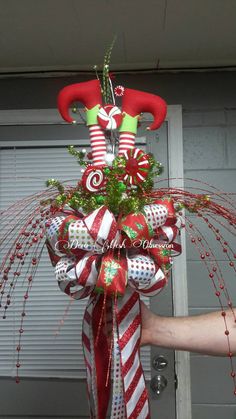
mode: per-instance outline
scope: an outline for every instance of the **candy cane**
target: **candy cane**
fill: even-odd
[[[160,127],[164,120],[166,116],[167,106],[164,100],[159,96],[144,92],[125,88],[124,93],[122,100],[123,120],[120,129],[120,135],[118,155],[123,155],[125,151],[134,148],[135,142],[135,136],[137,132],[137,126],[140,113],[145,112],[151,113],[154,117],[154,122],[146,129],[150,130],[154,130]]]
[[[104,132],[98,124],[97,117],[98,111],[102,104],[101,90],[99,81],[96,79],[91,81],[70,85],[65,87],[59,92],[58,99],[58,108],[64,120],[71,123],[73,120],[69,114],[68,110],[71,103],[77,101],[82,103],[86,109],[87,126],[89,127],[89,131],[94,165],[98,166],[106,164],[104,158],[106,151],[106,144]]]

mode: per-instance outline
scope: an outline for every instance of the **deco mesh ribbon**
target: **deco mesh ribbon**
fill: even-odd
[[[118,221],[106,206],[102,206],[84,217],[69,209],[56,214],[47,221],[47,243],[52,262],[55,266],[56,278],[61,290],[75,299],[89,297],[84,316],[82,338],[87,376],[87,385],[90,403],[91,417],[101,419],[106,418],[111,389],[111,362],[113,366],[113,389],[111,418],[149,418],[148,396],[139,354],[141,324],[140,303],[140,294],[152,297],[160,292],[165,285],[172,262],[172,250],[176,254],[181,252],[181,247],[177,241],[182,221],[178,215],[174,220],[165,202],[145,206],[143,213],[130,214]],[[109,315],[112,319],[112,328],[110,344],[101,325],[104,317]]]

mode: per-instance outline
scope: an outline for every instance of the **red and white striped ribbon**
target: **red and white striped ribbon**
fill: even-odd
[[[62,292],[66,293],[66,294],[75,299],[81,299],[85,298],[90,295],[94,288],[94,284],[89,283],[85,282],[82,286],[77,279],[76,272],[76,258],[64,256],[60,260],[56,265],[55,270],[55,275],[59,286]]]
[[[171,243],[175,238],[179,230],[176,226],[162,226],[161,228],[160,226],[158,232],[165,242]]]
[[[135,145],[135,134],[134,134],[130,132],[124,132],[120,133],[119,141],[119,145],[118,154],[120,156],[124,154],[124,152],[130,149],[133,149]]]
[[[111,412],[111,419],[126,419],[126,412],[124,396],[123,381],[122,377],[121,360],[121,356],[119,344],[119,339],[117,323],[116,315],[117,309],[117,303],[113,298],[113,325],[116,325],[113,328],[113,394]]]
[[[96,375],[94,367],[95,363],[94,356],[94,345],[92,329],[92,317],[93,307],[97,297],[91,296],[87,304],[84,315],[82,329],[82,336],[83,350],[86,369],[87,377],[87,390],[89,401],[90,414],[91,418],[96,418],[98,415],[97,397],[96,386]]]
[[[140,301],[139,294],[128,287],[125,296],[117,301],[118,311],[118,322],[119,344],[121,355],[121,365],[124,388],[124,396],[126,408],[126,415],[127,419],[145,419],[149,418],[149,404],[147,391],[139,353],[141,329]]]
[[[96,242],[102,246],[106,240],[110,243],[116,237],[118,230],[117,223],[113,214],[109,210],[106,206],[102,206],[95,210],[90,214],[88,216],[84,217],[83,221],[87,228],[91,236]]]
[[[105,165],[106,164],[105,160],[106,148],[106,143],[105,136],[103,131],[99,125],[92,125],[90,126],[89,127],[89,131],[91,144],[92,154],[93,161],[95,166]]]

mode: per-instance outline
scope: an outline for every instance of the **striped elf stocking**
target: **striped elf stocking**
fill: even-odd
[[[95,167],[96,166],[104,165],[105,163],[104,157],[106,153],[106,143],[105,139],[104,132],[99,125],[93,125],[89,126],[90,142],[91,142],[92,156]]]
[[[119,142],[119,146],[118,155],[120,156],[124,154],[124,152],[130,149],[134,148],[135,144],[135,137],[134,133],[130,132],[122,132],[120,133]]]
[[[96,166],[105,164],[106,142],[104,132],[98,124],[97,118],[98,112],[102,104],[101,90],[99,81],[96,79],[90,81],[71,85],[64,87],[60,92],[58,96],[58,108],[63,118],[68,122],[74,122],[69,113],[69,108],[72,102],[81,102],[85,106],[87,126],[89,127],[93,161]]]
[[[119,150],[118,152],[119,156],[123,155],[125,151],[134,148],[135,142],[135,136],[137,132],[138,121],[141,113],[146,112],[150,113],[154,116],[154,120],[152,124],[146,129],[150,130],[154,130],[160,127],[166,116],[167,108],[165,101],[159,96],[144,92],[136,90],[125,88],[124,93],[122,99],[122,104],[123,118],[122,123],[120,127],[120,133]]]

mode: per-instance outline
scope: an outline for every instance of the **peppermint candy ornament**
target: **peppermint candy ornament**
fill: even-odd
[[[97,117],[98,122],[100,126],[104,129],[108,130],[112,130],[116,129],[121,125],[122,119],[123,118],[121,110],[116,106],[112,105],[104,105],[106,106],[100,108]]]
[[[133,148],[133,149],[126,150],[123,155],[126,159],[127,160],[125,168],[126,173],[124,177],[124,181],[129,184],[132,185],[136,185],[144,181],[148,174],[150,167],[150,163],[148,159],[148,157],[141,149],[137,148]]]
[[[125,91],[124,87],[120,85],[119,85],[115,87],[114,92],[117,97],[120,97],[124,95],[124,91]]]
[[[83,174],[82,179],[82,185],[87,191],[92,192],[96,192],[104,188],[106,183],[106,180],[105,175],[102,169],[95,166],[88,166]]]

